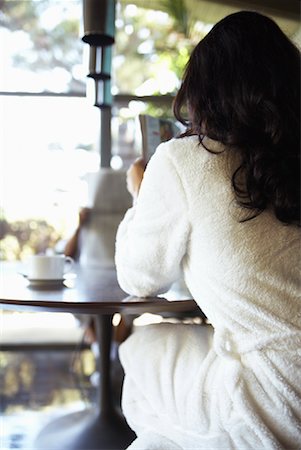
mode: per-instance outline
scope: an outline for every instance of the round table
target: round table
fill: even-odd
[[[128,426],[120,410],[115,407],[113,403],[110,368],[110,355],[112,336],[112,317],[117,312],[124,314],[141,314],[145,312],[158,313],[170,312],[174,313],[185,312],[202,314],[194,300],[183,300],[169,301],[163,298],[143,298],[129,296],[119,288],[115,269],[85,268],[75,265],[73,272],[67,275],[63,283],[50,286],[32,286],[19,272],[23,270],[21,264],[15,264],[0,262],[0,303],[2,309],[25,310],[41,310],[53,312],[64,312],[94,315],[99,348],[98,369],[100,373],[96,406],[58,418],[43,428],[36,440],[35,447],[39,449],[66,450],[81,450],[85,449],[94,450],[125,449],[136,436]]]

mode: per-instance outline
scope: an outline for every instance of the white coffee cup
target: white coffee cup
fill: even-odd
[[[28,279],[35,280],[59,280],[63,279],[65,273],[70,271],[74,262],[74,261],[71,257],[63,255],[33,255],[28,258],[27,263],[27,275]]]

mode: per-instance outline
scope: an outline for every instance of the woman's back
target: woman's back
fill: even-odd
[[[159,327],[135,333],[121,350],[121,359],[130,377],[129,382],[148,386],[142,397],[125,382],[124,412],[135,422],[143,420],[152,429],[170,438],[182,448],[272,448],[282,445],[288,449],[301,439],[300,420],[301,374],[298,353],[301,342],[300,299],[299,293],[300,267],[300,229],[296,226],[286,226],[274,217],[273,213],[266,211],[250,221],[240,222],[247,212],[237,205],[230,180],[235,162],[231,153],[212,154],[200,145],[195,136],[170,141],[160,146],[148,166],[136,207],[128,212],[120,227],[117,242],[117,269],[122,289],[134,295],[153,295],[166,288],[177,272],[180,262],[188,289],[213,326],[212,344],[208,344],[202,327],[191,329],[187,326]],[[163,406],[158,409],[158,418],[150,412],[158,404]],[[283,414],[285,410],[286,416],[284,429]],[[137,399],[132,404],[131,395]],[[207,146],[213,143],[207,140]]]
[[[193,295],[210,319],[210,308],[214,309],[212,321],[221,320],[224,327],[229,319],[228,327],[251,333],[255,330],[264,334],[272,332],[277,333],[300,324],[300,309],[301,253],[300,229],[296,226],[287,226],[276,219],[272,211],[267,210],[252,220],[239,222],[250,213],[236,204],[230,180],[237,163],[234,156],[226,151],[219,154],[211,154],[200,145],[196,136],[170,142],[168,152],[173,163],[176,167],[187,197],[187,209],[191,226],[191,232],[187,253],[183,261],[186,280]],[[223,146],[211,141],[211,147],[222,150]],[[210,140],[206,140],[206,147],[210,146]],[[246,313],[246,322],[242,320]]]

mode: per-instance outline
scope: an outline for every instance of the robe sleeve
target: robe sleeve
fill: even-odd
[[[188,217],[188,204],[181,180],[168,152],[170,143],[165,143],[160,145],[148,165],[144,175],[136,205],[128,210],[118,229],[116,240],[116,248],[115,259],[117,271],[118,281],[122,289],[129,294],[144,297],[157,295],[166,292],[169,288],[181,275],[181,263],[186,251],[190,229]]]

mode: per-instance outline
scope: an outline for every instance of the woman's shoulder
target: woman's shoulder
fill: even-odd
[[[190,152],[193,149],[197,148],[200,144],[199,140],[197,136],[189,136],[183,137],[173,138],[167,141],[160,144],[157,149],[155,153],[160,153],[172,158],[177,156],[178,154]]]
[[[199,173],[205,167],[209,172],[219,170],[217,166],[224,166],[222,154],[225,148],[220,143],[208,139],[204,139],[204,144],[200,142],[199,137],[194,135],[195,136],[187,136],[178,138],[174,138],[166,142],[160,144],[157,149],[154,156],[158,162],[165,160],[167,164],[171,164],[181,173],[186,171]],[[217,159],[216,153],[221,153]]]
[[[159,145],[154,155],[156,159],[166,160],[167,163],[177,166],[185,163],[185,166],[189,165],[190,160],[192,163],[198,155],[204,152],[200,151],[203,150],[201,145],[197,136],[188,136],[186,137],[174,138]]]

